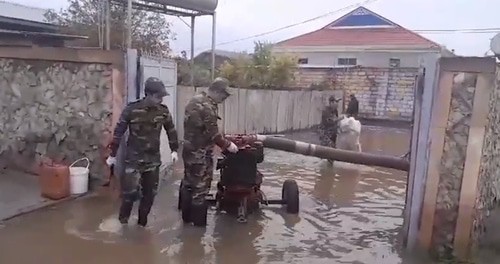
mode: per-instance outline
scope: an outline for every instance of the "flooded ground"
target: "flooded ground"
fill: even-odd
[[[401,227],[405,196],[406,174],[396,171],[337,162],[332,166],[316,158],[275,151],[266,150],[266,162],[259,167],[265,176],[263,188],[269,199],[279,198],[281,194],[281,185],[285,179],[295,179],[299,184],[301,196],[301,210],[298,216],[289,215],[279,206],[264,208],[261,213],[250,216],[248,224],[238,224],[234,218],[224,215],[216,215],[214,210],[210,211],[209,226],[205,229],[184,226],[176,209],[179,177],[169,177],[163,181],[150,220],[150,225],[145,229],[136,227],[133,218],[128,226],[122,227],[116,221],[118,201],[108,195],[96,195],[13,219],[0,227],[0,263],[106,263],[110,264],[145,263],[236,263],[240,264],[267,263],[380,263],[388,264],[401,263],[399,233]],[[364,126],[362,140],[363,151],[399,155],[405,154],[409,148],[409,129],[378,128]],[[299,133],[290,136],[304,141],[317,142],[315,133]]]

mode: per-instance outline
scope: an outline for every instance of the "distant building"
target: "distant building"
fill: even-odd
[[[48,10],[39,8],[26,6],[14,3],[4,1],[0,1],[0,46],[64,46],[65,41],[86,38],[81,36],[74,36],[59,34],[60,27],[46,22],[45,18],[45,14]]]
[[[286,52],[298,56],[299,67],[344,67],[355,66],[389,68],[387,67],[419,67],[422,56],[430,53],[448,56],[453,54],[440,45],[415,33],[363,7],[359,7],[324,27],[318,30],[277,43],[272,52],[281,53]]]
[[[233,60],[241,56],[248,56],[250,55],[244,53],[238,52],[234,52],[222,50],[215,50],[215,67],[217,68],[221,66],[224,62]],[[211,66],[212,51],[208,50],[200,53],[194,59],[196,65],[200,65]]]

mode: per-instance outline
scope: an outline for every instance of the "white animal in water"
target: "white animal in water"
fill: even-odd
[[[339,149],[354,151],[361,152],[360,138],[361,130],[361,123],[357,120],[352,117],[346,117],[345,115],[338,121],[338,133],[337,137],[336,146]]]

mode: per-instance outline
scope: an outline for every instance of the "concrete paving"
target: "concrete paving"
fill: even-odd
[[[76,197],[70,197],[56,201],[55,201],[41,197],[41,192],[38,180],[38,176],[13,170],[3,169],[5,170],[0,171],[0,221],[6,220],[25,213],[29,212],[75,198]]]

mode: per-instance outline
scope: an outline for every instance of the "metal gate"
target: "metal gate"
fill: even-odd
[[[413,113],[411,139],[410,138],[411,148],[409,153],[410,163],[410,169],[406,189],[406,196],[404,218],[404,224],[405,240],[404,242],[407,246],[407,238],[413,234],[416,230],[410,230],[410,221],[416,221],[415,219],[411,219],[411,210],[414,210],[420,206],[414,206],[413,202],[419,203],[417,201],[413,201],[414,193],[416,159],[414,158],[419,149],[418,143],[421,121],[423,96],[425,77],[425,68],[420,68],[415,83]]]
[[[177,104],[176,100],[177,94],[176,86],[177,80],[177,68],[175,60],[164,58],[160,58],[149,56],[141,55],[139,58],[139,75],[138,73],[140,91],[139,95],[141,99],[144,95],[144,83],[146,79],[150,77],[154,77],[158,78],[163,81],[167,89],[167,91],[170,95],[164,98],[163,104],[167,105],[174,119],[175,125],[177,120],[176,118],[177,114],[176,108]]]
[[[177,69],[176,62],[171,59],[154,57],[145,55],[139,55],[136,49],[128,49],[126,56],[127,84],[127,91],[126,102],[129,103],[144,97],[144,81],[150,77],[156,77],[163,81],[167,90],[170,95],[165,97],[163,102],[169,109],[174,122],[177,128]],[[168,138],[164,130],[161,134],[161,144],[160,149],[161,153],[162,165],[161,170],[165,170],[171,163],[171,152],[168,143]],[[124,169],[123,163],[126,152],[125,143],[128,137],[128,131],[121,141],[117,156],[117,165],[114,171],[119,175],[123,175]]]

